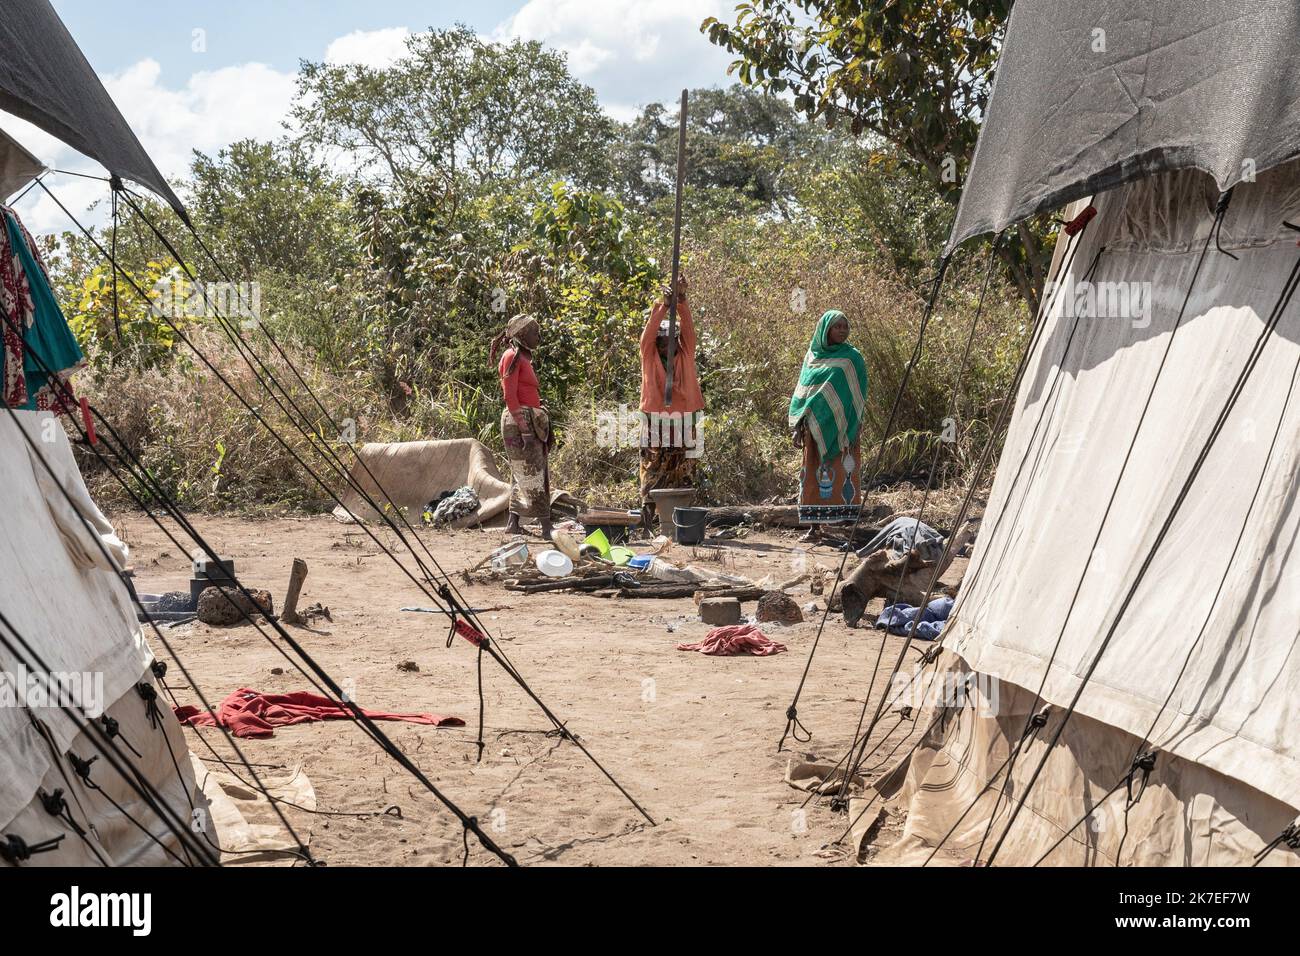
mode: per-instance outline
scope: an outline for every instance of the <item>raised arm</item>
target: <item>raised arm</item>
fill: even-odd
[[[677,311],[678,324],[681,347],[686,354],[693,358],[696,351],[697,338],[690,307],[685,297],[678,300]]]
[[[641,337],[640,346],[642,355],[649,355],[656,352],[656,339],[660,322],[666,315],[666,306],[661,300],[652,307]]]

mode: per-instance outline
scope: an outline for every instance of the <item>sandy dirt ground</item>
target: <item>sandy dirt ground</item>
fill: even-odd
[[[491,610],[481,617],[534,690],[656,820],[652,827],[574,745],[544,734],[552,728],[540,710],[498,666],[485,660],[486,748],[482,763],[475,763],[478,704],[475,649],[460,639],[447,648],[445,617],[399,610],[433,603],[360,531],[323,517],[257,520],[198,516],[194,524],[221,554],[235,557],[241,581],[272,591],[278,610],[295,556],[310,566],[300,605],[327,605],[334,619],[289,631],[365,708],[459,715],[467,726],[442,729],[396,722],[381,725],[432,780],[524,865],[852,865],[846,846],[827,846],[844,831],[848,819],[817,800],[800,813],[806,795],[782,781],[790,757],[836,761],[849,744],[884,632],[870,628],[848,629],[839,614],[830,615],[800,703],[800,717],[815,736],[776,753],[785,713],[816,634],[820,612],[791,627],[764,625],[765,632],[790,650],[773,657],[712,657],[674,649],[707,633],[691,600],[630,600],[558,593],[524,596],[493,584],[459,585],[472,606]],[[352,815],[288,813],[319,858],[332,865],[427,865],[461,863],[463,830],[453,816],[350,722],[327,722],[279,729],[271,739],[242,741],[245,754],[271,775],[301,764],[315,787],[319,810]],[[197,622],[163,631],[202,691],[213,704],[240,686],[274,693],[310,689],[304,677],[251,625],[217,629]],[[691,561],[751,577],[787,581],[803,559],[834,568],[840,555],[825,546],[803,553],[793,534],[764,533],[693,550]],[[140,591],[188,590],[190,559],[139,513],[118,513],[113,522],[128,542]],[[500,531],[421,532],[443,569],[459,573],[506,539]],[[169,681],[182,703],[200,703],[194,688],[172,664]],[[898,729],[877,755],[885,755],[914,725],[887,715],[880,730]],[[879,694],[903,639],[888,637],[876,689]],[[497,862],[471,840],[469,865]],[[900,821],[890,817],[877,842],[890,843]],[[801,605],[816,600],[804,584],[790,591]],[[192,729],[186,731],[196,755],[211,755]],[[226,755],[229,745],[209,729],[203,733]],[[909,650],[909,669],[925,647]]]

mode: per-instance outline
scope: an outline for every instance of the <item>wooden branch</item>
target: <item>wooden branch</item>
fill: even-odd
[[[731,588],[705,589],[696,590],[694,594],[694,603],[698,606],[703,599],[717,597],[733,597],[741,601],[758,600],[769,590],[759,587],[733,587]]]
[[[303,622],[297,613],[296,608],[302,586],[308,573],[308,566],[303,559],[295,558],[292,563],[291,575],[283,603],[280,618],[283,623],[290,624],[299,624]]]

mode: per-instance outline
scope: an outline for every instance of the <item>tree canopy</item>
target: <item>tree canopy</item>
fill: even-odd
[[[871,134],[895,146],[900,157],[920,167],[937,193],[955,204],[974,153],[980,121],[991,93],[1003,28],[1013,0],[742,0],[731,24],[710,16],[700,27],[712,42],[737,56],[729,69],[747,87],[790,96],[794,110],[829,127],[846,129],[854,135]],[[1029,223],[1021,225],[1012,241],[1000,244],[999,255],[1031,310],[1036,310],[1044,275],[1044,248],[1039,231]]]
[[[422,179],[435,179],[448,188],[462,174],[475,183],[552,175],[593,187],[609,183],[608,151],[615,125],[601,110],[594,91],[571,76],[563,56],[534,42],[493,43],[483,40],[467,27],[418,33],[408,38],[406,55],[385,69],[355,64],[302,63],[298,81],[298,101],[292,116],[301,129],[301,140],[328,156],[344,154],[358,172],[380,182],[409,186]]]

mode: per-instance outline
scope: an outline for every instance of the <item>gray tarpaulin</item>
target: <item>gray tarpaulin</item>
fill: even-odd
[[[949,251],[973,235],[997,231],[1034,213],[1059,209],[1071,201],[1159,171],[1193,167],[1210,174],[1221,191],[1300,153],[1300,2],[1286,0],[1016,0],[988,109],[948,246]]]
[[[0,109],[30,122],[102,164],[110,173],[150,188],[184,217],[184,208],[128,126],[93,69],[47,0],[4,0],[0,18]]]
[[[0,130],[0,201],[17,192],[43,172],[45,168],[40,161],[2,130]]]

